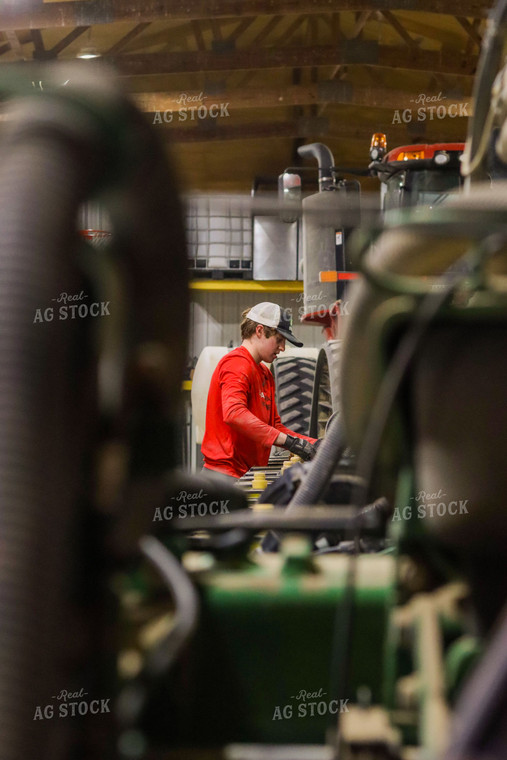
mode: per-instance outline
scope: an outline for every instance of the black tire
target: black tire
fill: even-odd
[[[341,339],[327,342],[320,350],[315,369],[315,378],[312,395],[309,435],[316,438],[324,436],[327,423],[332,414],[338,412],[340,404],[339,379],[341,352]]]
[[[273,365],[273,371],[275,382],[277,407],[282,423],[293,431],[305,435],[309,434],[311,410],[316,360],[312,358],[304,358],[295,356],[277,357]]]

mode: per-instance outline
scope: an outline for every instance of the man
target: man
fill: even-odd
[[[282,424],[275,405],[275,387],[273,375],[262,362],[271,363],[284,348],[286,340],[297,346],[304,345],[292,334],[290,317],[278,304],[263,302],[243,312],[241,326],[242,344],[221,359],[212,376],[208,396],[206,416],[206,429],[202,444],[202,451],[204,458],[204,469],[216,472],[234,479],[239,478],[253,466],[265,466],[268,462],[271,445],[278,445],[306,459],[313,457],[316,439],[307,437],[291,431]]]

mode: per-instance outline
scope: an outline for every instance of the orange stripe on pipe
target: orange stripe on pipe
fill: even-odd
[[[319,282],[328,282],[347,281],[357,279],[360,274],[353,272],[324,271],[319,272]]]

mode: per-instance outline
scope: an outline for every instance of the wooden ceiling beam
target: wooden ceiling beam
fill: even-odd
[[[414,49],[408,55],[405,47],[384,46],[375,41],[357,41],[353,40],[329,46],[259,47],[217,53],[210,51],[155,53],[107,57],[103,59],[114,65],[120,75],[130,76],[208,71],[219,71],[254,70],[299,67],[348,65],[368,65],[467,76],[473,76],[478,62],[477,56],[461,56],[455,52]]]
[[[244,32],[255,22],[255,18],[246,18],[241,21],[231,33],[226,37],[226,41],[235,43]]]
[[[305,21],[307,17],[304,15],[302,15],[293,20],[282,36],[276,40],[274,44],[277,46],[286,46],[289,44]]]
[[[167,124],[159,127],[171,143],[214,142],[236,140],[254,140],[271,138],[288,139],[309,138],[313,139],[325,137],[327,141],[335,139],[344,140],[359,140],[365,144],[365,169],[368,162],[367,153],[373,131],[377,131],[375,125],[370,126],[366,125],[356,126],[334,124],[330,125],[327,119],[303,118],[299,120],[251,123],[236,125],[216,125],[216,121],[209,125],[200,124],[195,127],[183,128]],[[411,132],[406,126],[391,126],[389,130],[390,145],[411,144],[414,140]],[[424,136],[429,142],[449,141],[448,125],[440,122],[431,131],[427,131]],[[467,127],[463,126],[461,130],[453,130],[452,141],[464,141]]]
[[[34,46],[33,59],[44,59],[46,56],[46,52],[43,40],[41,31],[38,29],[31,29],[31,39]]]
[[[51,49],[46,52],[46,57],[52,58],[56,58],[61,52],[90,28],[88,25],[83,27],[77,27],[56,44]]]
[[[125,48],[129,44],[131,40],[135,38],[140,34],[148,27],[150,26],[150,22],[144,22],[137,25],[130,31],[125,35],[118,40],[110,49],[106,51],[105,55],[112,55],[116,54]]]
[[[204,39],[200,22],[197,20],[192,20],[192,29],[196,42],[198,50],[202,52],[206,50],[206,45]]]
[[[408,46],[412,50],[417,49],[418,46],[415,40],[411,37],[403,26],[394,14],[389,11],[381,11],[380,14],[387,22],[398,34]]]
[[[457,20],[460,25],[466,32],[469,37],[478,47],[480,50],[482,43],[482,38],[478,33],[475,25],[470,23],[467,18],[460,16],[456,16]]]
[[[86,26],[119,22],[139,23],[166,20],[184,20],[249,17],[278,14],[285,15],[315,14],[348,11],[358,12],[371,11],[421,10],[419,0],[315,0],[311,3],[306,0],[216,0],[212,3],[207,0],[110,0],[106,2],[90,2],[86,0],[77,0],[73,2],[54,2],[41,4],[30,10],[13,7],[3,9],[0,20],[0,30],[33,29]],[[425,0],[424,12],[485,19],[495,0]]]
[[[283,20],[283,16],[276,15],[272,17],[268,22],[254,37],[250,42],[251,46],[262,40],[265,40],[275,27]],[[255,75],[255,70],[251,70],[242,76],[238,83],[238,87],[246,87]]]
[[[4,34],[6,39],[10,46],[10,48],[16,55],[17,59],[24,59],[25,57],[22,46],[18,38],[16,31],[12,30],[8,30],[4,32]]]
[[[373,11],[364,11],[358,15],[357,19],[350,38],[353,39],[357,38],[361,33],[364,27],[373,15]]]
[[[344,81],[326,81],[314,84],[243,89],[239,87],[223,92],[218,95],[209,95],[204,91],[202,100],[199,99],[200,92],[186,92],[190,103],[197,108],[202,105],[208,108],[214,103],[227,103],[227,110],[304,106],[315,105],[323,103],[358,106],[359,107],[398,110],[411,109],[416,112],[421,103],[416,103],[417,93],[376,86],[356,86]],[[168,92],[139,93],[131,95],[140,109],[148,113],[172,111],[176,112],[182,108],[180,91]],[[426,107],[448,106],[452,103],[458,105],[455,119],[472,114],[472,95],[456,97],[442,93],[428,91],[424,94],[429,98],[434,96],[436,100],[427,100]],[[438,119],[434,109],[432,121]],[[428,122],[431,114],[428,110]]]

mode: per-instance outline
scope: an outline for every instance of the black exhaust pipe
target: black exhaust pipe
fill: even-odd
[[[333,155],[328,147],[321,143],[313,143],[311,144],[298,147],[298,153],[302,158],[313,157],[318,161],[319,171],[319,192],[332,189],[334,188],[334,181],[331,170],[334,165],[334,159]]]

